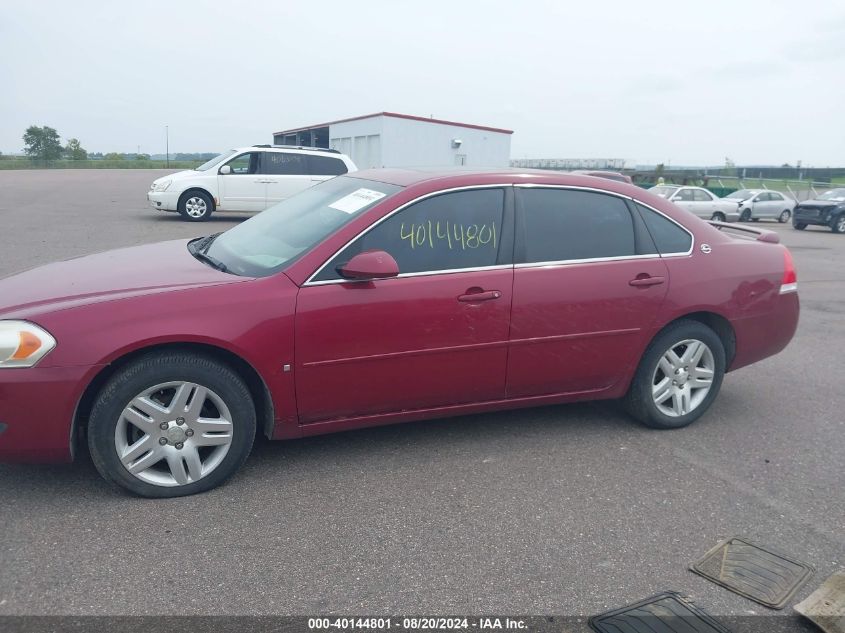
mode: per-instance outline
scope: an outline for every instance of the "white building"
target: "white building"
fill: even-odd
[[[274,132],[274,144],[332,148],[350,156],[360,169],[380,167],[422,167],[464,165],[481,168],[508,167],[512,130],[420,117],[389,112],[382,112],[320,124]]]

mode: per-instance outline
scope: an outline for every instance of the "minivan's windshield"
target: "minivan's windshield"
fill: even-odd
[[[267,276],[276,272],[324,240],[341,227],[386,197],[398,192],[402,187],[385,183],[340,175],[308,189],[279,203],[220,235],[203,248],[201,254],[233,274],[258,277]]]
[[[817,198],[820,200],[840,201],[845,201],[845,189],[840,188],[828,191],[822,194]]]
[[[213,158],[199,166],[193,169],[199,171],[205,171],[218,164],[226,159],[236,153],[236,150],[230,150]]]

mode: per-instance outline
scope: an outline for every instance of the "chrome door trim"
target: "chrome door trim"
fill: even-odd
[[[595,263],[634,260],[653,259],[661,259],[661,255],[656,253],[654,254],[649,254],[626,256],[617,256],[592,258],[561,260],[515,264],[514,268],[518,269],[531,268],[548,268],[566,265],[575,265],[589,263]]]
[[[395,277],[391,277],[378,279],[364,279],[360,280],[348,279],[334,279],[310,282],[306,282],[303,286],[317,286],[337,284],[366,283],[376,281],[383,282],[395,279],[428,276],[472,272],[500,270],[510,269],[515,268],[513,264],[498,265],[478,267],[471,267],[456,269],[449,269],[433,271],[425,271],[406,273],[401,273]]]

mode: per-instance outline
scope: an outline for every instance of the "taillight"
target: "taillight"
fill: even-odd
[[[784,271],[780,290],[780,294],[783,294],[791,292],[797,292],[797,275],[792,255],[788,249],[784,247]]]

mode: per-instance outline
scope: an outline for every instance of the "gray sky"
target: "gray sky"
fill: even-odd
[[[309,2],[79,1],[0,0],[0,152],[20,152],[24,128],[31,124],[54,126],[64,138],[77,137],[88,151],[164,152],[164,125],[170,125],[170,151],[212,151],[269,141],[276,130],[385,110],[514,129],[511,157],[621,157],[642,163],[723,164],[726,155],[739,164],[845,165],[845,7],[833,1],[734,0],[729,2],[487,1],[313,1]]]

